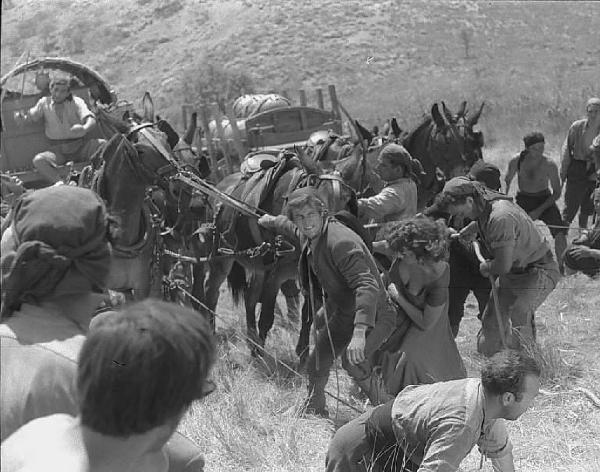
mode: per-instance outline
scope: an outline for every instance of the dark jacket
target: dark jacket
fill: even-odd
[[[375,262],[363,240],[352,230],[334,218],[328,218],[322,233],[310,249],[309,241],[299,233],[295,225],[282,215],[270,224],[270,228],[301,244],[302,250],[299,265],[299,273],[302,286],[305,290],[309,290],[308,270],[311,268],[325,294],[327,311],[330,318],[333,316],[345,318],[352,323],[374,326],[378,308],[384,308],[387,298],[386,292]],[[317,298],[320,294],[314,294]]]

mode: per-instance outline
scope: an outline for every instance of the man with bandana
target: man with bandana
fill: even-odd
[[[58,413],[77,415],[76,373],[78,356],[96,309],[104,297],[105,281],[109,273],[111,258],[109,239],[109,218],[102,200],[91,190],[68,186],[53,186],[24,194],[16,203],[12,213],[12,222],[1,238],[1,294],[2,298],[0,330],[1,369],[0,428],[2,441],[24,424],[34,419]],[[175,434],[166,446],[170,471],[202,471],[203,459],[198,447],[180,434]]]
[[[496,288],[498,292],[501,327],[491,298],[486,307],[482,319],[482,327],[478,335],[478,351],[489,357],[502,349],[501,328],[510,347],[519,347],[522,342],[534,341],[535,337],[534,313],[555,287],[560,277],[558,267],[548,243],[528,214],[509,197],[489,189],[482,184],[463,177],[456,177],[447,182],[442,192],[436,199],[436,211],[443,211],[455,216],[472,219],[472,223],[460,231],[466,235],[475,227],[492,258],[480,264],[480,273],[486,277],[497,277]]]
[[[588,100],[586,106],[586,118],[575,121],[570,127],[562,148],[562,157],[560,169],[560,178],[566,185],[564,198],[565,204],[563,211],[563,219],[568,226],[571,222],[579,210],[579,227],[587,227],[588,218],[593,212],[590,198],[595,185],[596,176],[593,174],[600,169],[594,169],[593,142],[600,134],[600,98],[594,97]]]
[[[516,197],[517,204],[523,208],[534,221],[539,219],[547,224],[555,242],[555,253],[561,273],[563,272],[562,257],[567,245],[567,228],[561,217],[556,201],[560,198],[562,189],[557,165],[544,155],[545,138],[541,132],[532,132],[523,137],[525,149],[510,161],[505,179],[506,185],[506,194],[509,193],[511,182],[516,174],[518,178],[518,191]],[[553,188],[551,193],[548,184]]]
[[[379,194],[368,198],[362,198],[358,200],[358,206],[359,218],[365,221],[372,220],[377,222],[386,221],[396,221],[414,216],[417,211],[417,184],[423,171],[419,161],[412,158],[409,153],[403,146],[393,143],[385,146],[378,155],[375,171],[386,184]]]

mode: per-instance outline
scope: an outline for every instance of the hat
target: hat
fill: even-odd
[[[474,163],[469,172],[469,177],[473,180],[481,182],[489,188],[498,191],[501,187],[501,173],[498,167],[493,164],[484,161],[481,159]]]
[[[54,293],[79,293],[103,288],[110,266],[110,249],[107,237],[108,220],[104,204],[98,196],[90,190],[71,186],[54,186],[24,194],[13,208],[13,220],[8,237],[2,239],[2,316],[8,316],[25,301],[35,301]]]
[[[586,104],[586,109],[589,107],[600,107],[600,98],[594,97],[593,97],[589,99]]]
[[[523,140],[524,142],[525,148],[527,148],[535,144],[546,141],[545,140],[543,134],[540,132],[531,132],[524,136]]]

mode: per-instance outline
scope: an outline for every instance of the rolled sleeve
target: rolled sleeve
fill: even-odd
[[[84,100],[78,97],[74,97],[73,99],[76,108],[77,114],[82,123],[89,117],[94,118],[94,114],[90,111],[87,105]]]
[[[333,251],[333,255],[337,268],[344,278],[348,287],[355,293],[355,313],[354,324],[364,324],[370,326],[374,326],[377,307],[379,287],[376,277],[371,271],[366,257],[369,257],[359,245],[352,241],[341,241],[334,246]]]
[[[367,198],[358,199],[359,217],[366,219],[372,218],[380,221],[388,215],[401,211],[404,205],[402,201],[393,189],[386,187],[377,195]]]
[[[484,432],[481,436],[477,444],[480,452],[485,456],[491,459],[503,457],[512,452],[512,444],[510,441],[504,422],[501,420],[495,420]]]
[[[33,121],[37,121],[42,118],[42,117],[44,113],[44,108],[45,98],[41,98],[29,111],[29,115]]]
[[[495,218],[489,222],[486,234],[486,241],[491,250],[507,247],[513,247],[516,245],[517,237],[516,225],[514,220],[508,215],[504,215]]]
[[[453,472],[457,471],[463,459],[468,455],[474,444],[474,439],[476,435],[469,427],[459,423],[445,422],[434,430],[428,439],[423,460],[417,472]]]

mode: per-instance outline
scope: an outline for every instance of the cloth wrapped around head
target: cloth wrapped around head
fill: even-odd
[[[69,186],[53,186],[23,195],[14,208],[12,224],[2,237],[1,277],[2,281],[2,299],[1,318],[9,317],[24,302],[37,302],[49,296],[89,292],[102,290],[109,272],[111,256],[107,235],[108,219],[104,204],[94,192],[81,188]]]
[[[417,184],[420,183],[420,178],[426,174],[419,160],[413,158],[407,150],[401,145],[393,143],[389,143],[380,151],[380,156],[382,159],[386,159],[395,166],[401,165],[404,168],[405,176],[412,178]]]
[[[468,196],[472,197],[477,207],[483,211],[487,204],[495,200],[512,200],[512,198],[504,194],[489,188],[482,182],[472,180],[467,176],[459,176],[451,179],[446,183],[441,193],[436,196],[435,203],[425,210],[424,214],[428,215],[440,213],[448,213],[448,207],[460,199]]]

